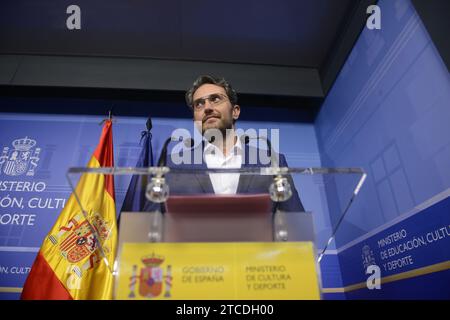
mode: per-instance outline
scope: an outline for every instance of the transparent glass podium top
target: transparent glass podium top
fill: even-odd
[[[192,264],[197,259],[222,259],[221,269],[231,271],[231,261],[258,264],[264,259],[278,259],[289,252],[294,255],[283,262],[292,270],[297,270],[301,265],[315,266],[298,273],[308,275],[313,284],[308,287],[298,285],[294,291],[304,288],[304,295],[295,295],[306,299],[320,297],[321,278],[319,264],[327,249],[334,249],[334,239],[340,227],[365,180],[366,174],[360,168],[325,168],[249,167],[237,169],[180,168],[156,167],[134,168],[106,167],[102,168],[70,168],[66,174],[73,193],[66,205],[72,206],[77,214],[74,223],[84,227],[84,232],[90,232],[91,243],[76,240],[82,246],[88,246],[85,250],[96,250],[114,276],[114,297],[120,299],[136,299],[139,285],[139,297],[169,297],[173,281],[179,283],[177,294],[182,294],[181,286],[189,287],[188,283],[183,283],[184,268],[182,262],[172,262],[187,254],[184,250],[191,252],[184,263]],[[249,299],[261,299],[256,291],[240,288],[239,292]],[[264,249],[255,253],[238,256],[239,252],[250,246]],[[229,298],[234,295],[213,295],[209,294],[201,295],[202,299]],[[162,269],[163,256],[157,257],[161,251],[170,263]],[[149,276],[156,282],[150,285],[145,281]],[[278,298],[293,297],[279,292]],[[154,252],[142,258],[143,251]],[[177,297],[192,298],[191,293]],[[237,270],[247,270],[241,265]],[[167,295],[162,295],[162,285]],[[311,251],[303,251],[308,245]],[[208,248],[209,254],[201,253]],[[306,270],[315,270],[311,275]],[[204,265],[211,263],[205,260]]]
[[[163,241],[167,242],[198,241],[199,237],[204,237],[208,241],[299,241],[314,241],[319,262],[326,249],[334,249],[333,240],[365,180],[366,174],[361,168],[254,167],[236,169],[145,167],[141,168],[123,167],[109,167],[97,168],[73,167],[68,170],[67,177],[80,212],[87,218],[100,214],[102,209],[97,205],[102,203],[98,191],[106,188],[111,193],[115,185],[123,186],[120,192],[115,191],[114,201],[119,222],[126,215],[139,212],[145,216],[153,215],[150,225],[144,226],[138,220],[136,227],[151,228],[156,225],[156,229],[161,228],[161,218],[172,228],[161,230],[147,230],[140,241]],[[199,230],[189,233],[193,226]],[[175,223],[185,228],[174,228]]]

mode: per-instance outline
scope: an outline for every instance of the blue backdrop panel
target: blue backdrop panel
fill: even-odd
[[[404,220],[399,222],[394,220],[389,227],[363,238],[355,244],[349,247],[342,248],[339,253],[339,258],[341,265],[342,275],[346,282],[347,286],[366,282],[365,268],[368,263],[380,266],[382,277],[391,282],[382,283],[382,290],[375,290],[361,289],[356,292],[350,291],[348,297],[369,298],[381,298],[388,299],[403,298],[430,299],[441,298],[450,299],[450,249],[450,221],[449,217],[450,207],[450,191],[444,193],[438,198],[436,203],[431,202],[426,209],[417,209],[403,216]],[[425,288],[416,284],[421,282],[427,283]],[[425,276],[429,276],[426,281],[418,279]],[[430,273],[437,273],[433,277]]]
[[[362,256],[367,235],[373,235],[375,240],[367,245],[373,253],[384,278],[449,260],[448,238],[414,250],[413,264],[407,267],[384,271],[383,263],[392,262],[393,257],[384,261],[379,261],[381,248],[376,249],[376,240],[393,230],[406,230],[408,239],[415,235],[424,235],[438,228],[444,228],[450,224],[449,209],[445,197],[450,187],[450,107],[450,76],[440,56],[415,10],[409,0],[382,0],[378,3],[382,13],[382,23],[381,30],[364,29],[323,105],[315,124],[323,166],[361,166],[369,173],[365,184],[337,234],[337,253],[340,261],[344,288],[359,283],[365,280]],[[400,280],[386,284],[386,292],[371,293],[373,297],[394,298],[410,297],[425,298],[426,292],[406,290],[413,280]],[[448,284],[448,272],[439,271],[435,276],[429,276],[428,289],[434,288],[434,297],[448,298],[449,289],[440,291],[439,281]],[[332,222],[336,219],[334,212],[344,204],[339,195],[340,185],[337,181],[328,191],[328,201]],[[347,292],[350,298],[368,297],[365,290]],[[435,203],[436,196],[444,202],[422,212],[431,203]],[[420,214],[408,220],[401,220],[413,211]],[[405,253],[395,257],[400,258],[409,255]]]

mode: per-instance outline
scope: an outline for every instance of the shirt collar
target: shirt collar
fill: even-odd
[[[206,155],[217,155],[219,154],[223,156],[222,150],[221,150],[216,146],[214,144],[210,143],[205,140],[205,146],[203,154]],[[238,135],[236,141],[236,142],[233,147],[233,148],[232,152],[227,156],[242,154],[242,144],[241,139]]]

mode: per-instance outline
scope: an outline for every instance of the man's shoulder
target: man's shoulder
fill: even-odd
[[[261,166],[269,166],[270,164],[271,158],[271,154],[268,149],[259,148],[259,147],[250,146],[246,146],[245,162],[248,164],[257,164]],[[275,152],[274,154],[274,158],[278,159],[280,167],[281,166],[287,166],[287,164],[286,159],[284,154]]]
[[[177,152],[173,152],[168,155],[167,164],[168,167],[185,168],[189,168],[189,169],[198,167],[202,167],[204,162],[202,146],[200,145],[191,148],[183,148]]]

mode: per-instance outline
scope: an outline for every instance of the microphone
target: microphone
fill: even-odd
[[[287,178],[283,176],[279,173],[278,173],[273,176],[273,180],[269,187],[269,193],[272,201],[276,203],[275,211],[280,203],[287,200],[292,196],[292,190],[289,182]],[[268,147],[268,151],[270,158],[271,164],[271,168],[279,168],[279,162],[278,156],[274,151],[272,147],[271,142],[267,137],[262,137],[252,138],[247,135],[242,135],[240,138],[243,144],[247,145],[251,139],[256,139],[265,141]]]
[[[167,161],[167,156],[168,146],[171,141],[173,141],[173,137],[171,136],[164,142],[163,146],[158,162],[158,167],[163,167],[166,165]]]
[[[194,139],[190,138],[188,138],[183,141],[184,142],[184,146],[187,148],[193,148],[194,146]]]
[[[256,137],[251,137],[245,134],[240,137],[241,141],[242,144],[246,145],[249,143],[250,139],[254,139],[261,140],[265,141],[268,147],[268,154],[270,158],[271,167],[279,167],[279,163],[277,154],[274,151],[272,147],[271,141],[265,136],[261,137],[261,136]]]
[[[169,187],[165,180],[164,174],[160,172],[151,178],[151,182],[147,186],[145,195],[148,200],[155,203],[162,203],[166,201],[169,196]],[[167,163],[167,158],[168,146],[170,142],[175,141],[180,141],[171,135],[164,143],[160,156],[158,160],[158,167],[165,167]],[[147,122],[147,129],[150,125],[151,128],[151,120]]]
[[[241,135],[240,139],[242,144],[247,145],[249,143],[250,139],[250,137],[249,136],[244,134],[245,135]]]

